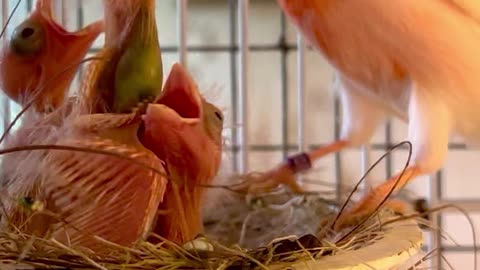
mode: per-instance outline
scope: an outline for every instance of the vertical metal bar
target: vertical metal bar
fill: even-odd
[[[63,0],[54,0],[53,3],[54,17],[55,17],[57,21],[61,22],[61,25],[67,29],[68,29],[68,18],[69,20],[67,13],[67,5],[71,5],[73,3],[69,1],[68,2]],[[78,76],[75,76],[74,80],[78,80]],[[73,7],[76,8],[75,4]],[[69,86],[70,90],[72,89]]]
[[[68,23],[67,5],[67,2],[65,1],[61,1],[61,17],[62,25],[65,27],[67,27]],[[70,1],[69,3],[71,3]]]
[[[188,0],[177,0],[177,31],[179,51],[179,61],[183,66],[187,67],[187,20],[188,4]]]
[[[384,150],[388,151],[391,147],[392,145],[392,123],[390,119],[389,119],[386,124],[385,129],[385,139],[386,149]],[[386,177],[388,180],[391,176],[392,178],[393,164],[393,159],[392,155],[387,155],[386,158]]]
[[[229,50],[230,48],[230,61],[231,83],[231,101],[232,123],[235,128],[232,131],[232,137],[231,139],[233,144],[232,146],[233,150],[232,159],[233,165],[232,167],[234,172],[239,172],[239,167],[238,169],[239,161],[237,144],[238,138],[238,128],[236,128],[238,123],[238,109],[237,94],[238,90],[237,79],[238,78],[237,69],[236,47],[237,41],[237,32],[236,23],[237,19],[236,8],[238,4],[238,0],[230,0],[229,3],[230,43]]]
[[[443,251],[444,241],[442,241],[443,224],[442,223],[442,214],[441,212],[437,212],[433,219],[439,230],[435,231],[435,238],[439,248],[440,248],[439,253],[442,256],[437,256],[438,265],[442,264],[443,262],[442,257],[443,259]],[[436,194],[439,202],[443,201],[443,194],[442,190],[443,184],[443,174],[441,169],[436,175],[436,187],[435,185],[436,190]],[[475,249],[474,252],[476,252]]]
[[[306,78],[305,71],[305,56],[306,48],[305,43],[300,32],[297,35],[297,44],[298,48],[297,55],[297,111],[298,109],[297,118],[298,125],[297,129],[298,143],[298,149],[300,153],[306,151],[307,144],[306,137],[306,103],[305,82]]]
[[[306,104],[305,81],[306,77],[305,72],[305,53],[306,47],[303,39],[301,33],[297,33],[297,48],[298,46],[297,55],[297,129],[298,151],[301,152],[305,152],[307,147],[306,132]],[[304,179],[300,176],[298,178],[300,182]]]
[[[77,6],[76,4],[77,10],[76,9],[77,22],[76,20],[77,25],[77,29],[81,29],[84,24],[84,12],[82,2],[82,0],[77,0]],[[78,77],[80,78],[84,77],[83,76],[85,65],[80,65],[78,73]]]
[[[336,151],[335,156],[335,167],[336,189],[336,201],[341,202],[342,197],[343,183],[342,164],[341,153]],[[334,101],[334,134],[335,140],[339,140],[340,136],[341,125],[340,124],[340,101],[339,97],[335,94]]]
[[[286,18],[283,12],[281,14],[281,30],[279,44],[279,48],[281,56],[281,90],[282,122],[282,154],[285,159],[288,155],[288,150],[289,140],[288,135],[289,127],[288,116],[289,112],[288,95],[288,81],[287,58],[287,52],[288,50],[286,34],[287,22]]]
[[[245,173],[248,171],[248,118],[248,73],[249,53],[248,24],[249,0],[239,0],[238,7],[239,45],[240,54],[239,69],[239,93],[238,91],[239,97],[238,101],[239,103],[239,122],[241,123],[239,140],[238,143],[240,147],[240,160],[239,168],[240,172]]]
[[[60,20],[57,21],[60,21],[63,27],[67,28],[67,9],[66,7],[67,3],[62,0],[55,0],[57,1],[53,1],[53,4],[54,16]]]
[[[3,101],[2,99],[3,107],[3,130],[6,130],[10,123],[11,117],[10,113],[11,109],[11,105],[10,100],[6,95],[3,95]],[[8,0],[2,0],[2,27],[6,26],[9,15],[9,9]],[[5,29],[5,31],[3,37],[3,42],[5,46],[6,44],[8,35],[8,29]]]
[[[370,153],[371,149],[369,144],[366,144],[361,147],[361,171],[362,176],[366,174],[370,166],[371,162]],[[362,189],[364,194],[366,194],[371,186],[371,179],[370,175],[367,175],[361,186]]]
[[[62,15],[62,1],[60,0],[55,0],[51,3],[53,11],[53,15],[58,22],[59,20],[62,24],[63,26]]]
[[[9,9],[8,0],[2,0],[2,27],[3,29],[6,25],[8,20],[9,14]],[[2,41],[4,44],[6,44],[8,35],[8,29],[5,29],[4,36],[3,34]]]
[[[439,183],[435,175],[430,175],[428,181],[428,198],[430,205],[436,205],[440,200],[439,196],[440,188]],[[434,231],[428,235],[428,243],[430,250],[434,250],[436,248],[441,248],[441,238],[440,231]],[[442,261],[440,254],[436,256],[430,260],[430,266],[432,269],[436,267],[440,269]],[[437,227],[440,223],[440,218],[438,213],[434,212],[431,214],[432,222]],[[439,230],[441,229],[437,228]]]

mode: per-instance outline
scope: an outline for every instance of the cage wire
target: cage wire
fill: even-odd
[[[177,45],[166,47],[160,39],[163,55],[174,58],[188,68],[188,55],[195,52],[228,53],[230,80],[230,106],[228,110],[231,115],[232,129],[228,150],[232,155],[232,166],[235,172],[247,172],[249,168],[249,154],[255,152],[264,152],[281,151],[284,158],[293,152],[299,152],[321,146],[307,142],[307,122],[313,125],[319,125],[313,119],[309,119],[306,108],[306,54],[309,49],[299,33],[294,43],[287,41],[288,21],[282,13],[280,17],[280,34],[277,42],[270,44],[255,44],[249,40],[250,32],[249,15],[256,1],[242,0],[205,1],[193,0],[167,0],[176,5],[176,26]],[[280,75],[281,86],[277,93],[281,96],[281,114],[277,116],[282,120],[281,144],[253,144],[248,141],[249,129],[248,115],[249,75],[251,52],[278,52],[280,56]],[[189,4],[198,1],[212,6],[221,3],[228,5],[228,21],[229,45],[189,45],[187,28],[190,10]],[[54,4],[57,17],[62,24],[69,27],[80,28],[85,24],[85,13],[93,11],[84,5],[96,0],[55,0]],[[427,200],[431,206],[447,203],[453,203],[470,212],[480,211],[480,200],[445,200],[442,195],[444,188],[444,175],[441,171],[429,178]],[[295,74],[297,80],[296,87],[297,110],[295,120],[297,124],[297,144],[290,144],[289,131],[293,126],[287,114],[290,109],[289,104],[288,82],[292,78],[287,69],[289,63],[288,54],[295,54],[296,67]],[[361,150],[362,172],[366,171],[372,163],[371,150],[384,151],[394,145],[392,121],[388,121],[383,129],[384,143],[374,143],[364,146]],[[428,244],[424,247],[428,250],[438,247],[441,252],[474,252],[473,246],[464,245],[460,246],[445,245],[438,231],[429,234]],[[28,14],[34,5],[35,0],[22,0],[20,5],[3,38],[3,42],[11,33],[12,28]],[[344,175],[342,169],[343,165],[342,152],[334,154],[334,167],[329,169],[335,171],[336,196],[340,198],[340,188],[343,184]],[[2,97],[3,128],[10,123],[11,116],[19,112],[19,107],[5,97]],[[333,138],[338,139],[340,134],[340,103],[338,98],[334,97],[333,104],[334,116]],[[17,0],[2,0],[2,22],[4,26]],[[388,156],[385,162],[385,173],[387,177],[395,174],[392,157]],[[448,267],[439,255],[430,262],[430,267],[440,269]],[[434,224],[442,229],[442,213],[432,215]],[[450,143],[449,149],[467,151],[466,146],[460,143]],[[275,0],[257,2],[271,2],[271,8],[279,9]],[[99,50],[98,43],[89,51],[93,54]],[[78,74],[82,75],[82,67]]]

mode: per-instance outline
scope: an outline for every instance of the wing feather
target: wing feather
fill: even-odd
[[[479,23],[480,23],[480,1],[474,0],[442,0],[440,1],[445,1],[446,3],[451,5],[458,9],[467,16],[470,17]]]
[[[139,161],[148,167],[142,166],[129,160],[115,156],[76,151],[58,150],[42,151],[42,155],[36,155],[36,160],[29,160],[36,165],[30,168],[30,176],[37,175],[36,179],[29,178],[27,172],[24,177],[8,183],[9,193],[16,197],[27,195],[44,202],[46,210],[55,214],[53,218],[38,213],[23,229],[27,232],[43,235],[49,230],[54,238],[62,242],[95,250],[101,250],[104,246],[92,236],[97,236],[120,245],[130,246],[140,240],[145,239],[156,219],[158,208],[163,199],[166,187],[165,173],[162,161],[139,143],[135,133],[139,123],[129,125],[133,118],[120,115],[107,115],[103,116],[114,118],[109,121],[103,120],[105,130],[98,130],[98,125],[88,125],[82,127],[82,123],[91,123],[80,118],[92,115],[80,116],[76,123],[71,124],[66,129],[73,127],[74,131],[70,130],[55,140],[55,144],[107,151]],[[14,204],[9,209],[15,218],[14,222],[17,226],[28,220],[30,215]],[[122,135],[113,136],[116,130]]]

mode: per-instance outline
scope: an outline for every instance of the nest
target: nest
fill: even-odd
[[[422,234],[416,222],[411,220],[403,220],[390,212],[382,211],[377,218],[370,219],[357,232],[349,234],[326,231],[322,238],[318,237],[319,226],[335,216],[337,207],[317,194],[297,196],[282,193],[264,197],[247,202],[242,196],[238,196],[229,202],[228,206],[205,216],[205,234],[181,247],[162,238],[159,244],[143,242],[131,248],[122,247],[98,238],[99,242],[109,247],[110,252],[101,255],[91,251],[69,247],[55,240],[47,240],[13,232],[9,233],[5,232],[0,233],[0,264],[3,269],[285,269],[289,267],[296,269],[343,269],[348,266],[367,264],[379,267],[374,269],[387,269],[405,261],[418,251],[422,243]],[[380,259],[385,258],[392,258],[386,261]]]

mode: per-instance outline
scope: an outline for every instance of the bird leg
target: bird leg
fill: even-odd
[[[288,186],[295,193],[303,193],[295,178],[295,174],[309,170],[315,161],[329,154],[337,152],[347,147],[352,147],[359,146],[369,141],[378,125],[384,117],[385,113],[383,107],[361,94],[363,90],[341,75],[337,74],[335,86],[341,95],[342,105],[343,124],[340,139],[320,148],[304,153],[300,153],[290,157],[283,163],[277,167],[258,177],[247,177],[248,180],[238,186],[239,190],[254,193],[264,192],[272,189],[281,184]]]
[[[414,178],[423,174],[424,172],[417,166],[410,166],[405,170],[397,174],[372,190],[359,202],[351,209],[346,212],[342,213],[335,223],[335,230],[339,230],[359,223],[362,219],[366,218],[378,208],[392,190],[392,194],[403,188],[407,184]],[[406,204],[398,200],[387,200],[384,206],[402,214],[407,208]]]
[[[340,229],[353,224],[360,219],[370,215],[379,205],[390,191],[397,191],[403,187],[412,179],[421,175],[433,173],[439,170],[442,166],[445,160],[448,149],[448,143],[452,125],[452,121],[451,112],[443,100],[437,96],[431,94],[431,89],[441,89],[435,84],[425,84],[415,83],[412,87],[408,108],[409,116],[409,140],[412,144],[412,165],[408,167],[405,171],[398,174],[388,180],[375,188],[369,193],[349,211],[341,216],[335,227]]]
[[[286,185],[294,193],[303,193],[303,189],[298,184],[295,177],[296,174],[309,170],[312,166],[312,162],[329,154],[337,152],[345,148],[349,143],[345,140],[337,140],[337,141],[317,149],[307,152],[300,153],[287,158],[286,161],[275,168],[257,177],[253,177],[244,182],[241,183],[233,188],[235,191],[244,192],[251,194],[257,194],[270,191],[280,185]]]

